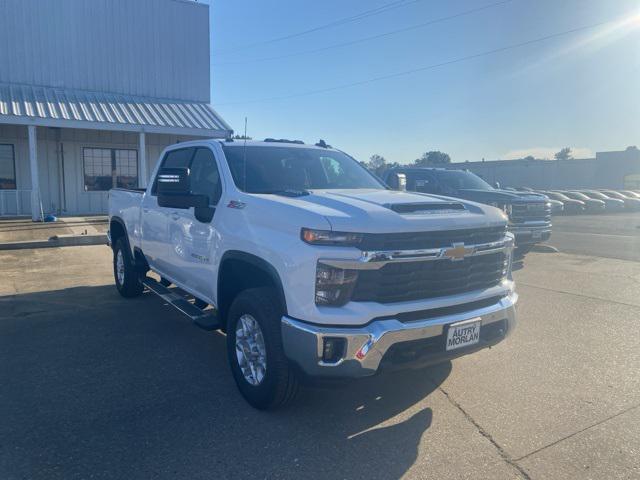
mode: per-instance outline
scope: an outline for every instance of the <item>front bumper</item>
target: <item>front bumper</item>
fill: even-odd
[[[547,241],[551,235],[551,224],[542,225],[509,225],[508,230],[514,234],[516,247],[518,245],[537,243]]]
[[[515,304],[518,297],[514,291],[490,305],[455,313],[428,318],[423,320],[401,321],[394,318],[375,320],[364,326],[358,327],[330,327],[307,323],[287,317],[282,317],[282,335],[285,352],[289,359],[300,367],[309,376],[357,378],[375,374],[382,368],[403,362],[409,353],[422,365],[444,361],[496,344],[505,338],[515,327]],[[449,351],[445,350],[446,333],[449,324],[476,318],[481,319],[480,342],[472,346]],[[323,347],[325,338],[336,339],[344,339],[343,356],[333,363],[323,362]],[[483,337],[483,331],[490,333]]]

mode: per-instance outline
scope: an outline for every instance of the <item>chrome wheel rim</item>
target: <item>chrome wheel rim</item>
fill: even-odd
[[[257,386],[263,381],[266,373],[266,351],[264,339],[260,326],[253,316],[244,313],[239,319],[236,326],[235,339],[236,355],[238,363],[244,378],[250,385]]]
[[[123,255],[122,250],[118,250],[116,257],[116,274],[119,285],[123,285],[125,277],[125,268],[124,259]]]

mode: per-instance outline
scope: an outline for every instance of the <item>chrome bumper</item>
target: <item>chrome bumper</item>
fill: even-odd
[[[326,327],[304,322],[287,317],[282,317],[282,329],[283,345],[286,355],[307,374],[313,376],[338,377],[361,377],[375,374],[379,369],[385,355],[393,345],[403,342],[441,337],[443,347],[447,324],[477,318],[481,320],[481,329],[496,322],[504,322],[505,328],[498,339],[490,343],[482,343],[469,347],[445,352],[444,347],[433,356],[438,361],[445,361],[497,343],[507,336],[515,326],[515,304],[518,297],[514,291],[493,305],[460,313],[414,321],[402,322],[396,319],[387,319],[374,321],[362,327]],[[342,358],[332,363],[323,362],[324,338],[337,338],[344,339],[345,345]]]

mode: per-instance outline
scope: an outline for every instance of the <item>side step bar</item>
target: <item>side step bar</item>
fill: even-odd
[[[215,330],[220,328],[220,322],[215,310],[204,311],[191,303],[185,298],[169,289],[151,277],[144,277],[142,280],[143,285],[179,311],[188,317],[198,326],[206,330]]]

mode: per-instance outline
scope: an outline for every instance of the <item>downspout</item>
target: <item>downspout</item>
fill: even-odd
[[[59,141],[58,151],[59,161],[60,168],[59,169],[61,178],[60,187],[60,214],[65,213],[67,209],[66,200],[65,170],[64,159],[64,151],[63,142]]]

